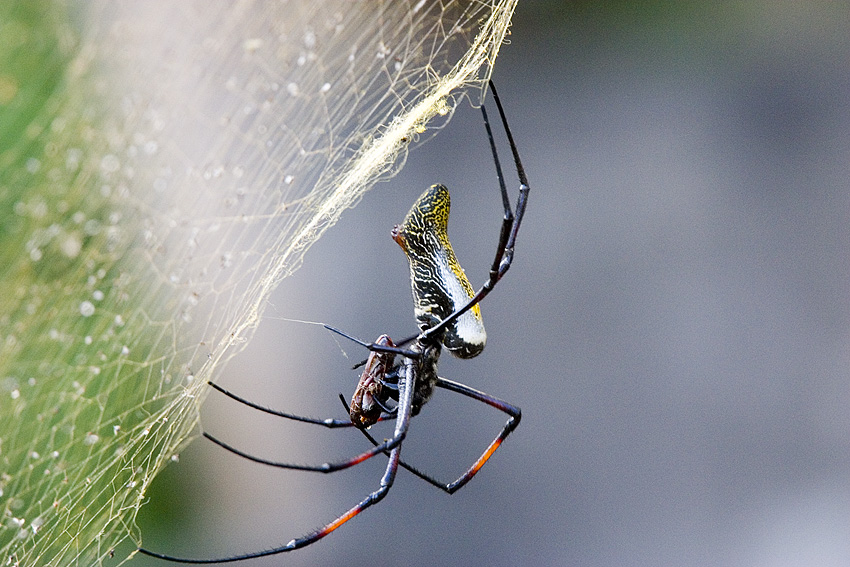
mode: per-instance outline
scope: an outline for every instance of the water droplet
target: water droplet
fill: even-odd
[[[90,301],[86,300],[86,301],[81,302],[79,309],[82,316],[87,317],[93,315],[95,311],[95,307]]]
[[[263,43],[262,38],[248,38],[243,43],[243,49],[248,52],[252,53],[256,51],[262,47]]]
[[[90,219],[85,223],[83,228],[87,235],[92,236],[97,235],[100,230],[101,225],[99,221],[94,219]]]
[[[30,527],[35,535],[44,523],[44,519],[40,516],[36,518],[31,522]]]
[[[100,166],[102,170],[106,173],[113,173],[119,170],[120,166],[120,162],[117,156],[113,154],[106,154],[101,160]]]
[[[378,47],[378,51],[375,56],[379,59],[383,59],[390,54],[390,50],[383,41],[380,41]]]
[[[64,255],[72,259],[77,257],[81,251],[82,243],[77,234],[70,234],[60,242],[60,249]]]
[[[316,34],[312,30],[308,30],[305,34],[303,39],[305,47],[308,49],[313,49],[316,44]]]
[[[70,171],[76,170],[79,166],[81,162],[83,157],[83,153],[81,149],[77,148],[71,148],[67,151],[66,158],[65,167]]]

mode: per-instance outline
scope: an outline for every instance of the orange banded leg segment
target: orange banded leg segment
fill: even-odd
[[[438,377],[437,387],[447,389],[487,404],[511,416],[501,431],[475,463],[459,478],[445,486],[445,491],[452,494],[468,483],[501,445],[504,440],[514,431],[521,421],[521,409],[490,395],[457,382]]]
[[[458,393],[487,404],[509,415],[510,418],[496,438],[491,442],[480,457],[468,468],[466,472],[451,483],[443,483],[404,461],[399,460],[399,466],[432,485],[450,494],[454,493],[471,480],[501,445],[504,440],[514,431],[521,421],[521,412],[519,408],[490,395],[457,382],[438,377],[436,386]],[[379,444],[365,429],[360,430],[377,448]],[[391,455],[386,449],[384,454]]]
[[[371,449],[344,461],[332,463],[325,463],[318,465],[307,465],[278,462],[255,456],[240,450],[213,436],[204,431],[203,436],[224,449],[236,455],[256,463],[278,468],[313,472],[330,473],[346,469],[359,464],[378,454],[394,449],[403,441],[404,435],[396,435]]]
[[[328,535],[356,516],[364,510],[377,503],[385,497],[392,485],[399,461],[400,447],[397,447],[390,452],[391,457],[387,468],[387,472],[381,482],[381,487],[348,511],[319,530],[307,536],[289,542],[284,551],[291,551],[311,544]],[[387,484],[386,479],[391,472],[391,479]]]
[[[210,564],[235,562],[288,552],[305,547],[323,538],[340,527],[366,509],[382,500],[392,486],[400,461],[401,441],[405,436],[410,424],[414,387],[406,377],[400,377],[399,382],[400,393],[397,419],[393,439],[396,439],[390,452],[390,458],[378,489],[370,494],[362,501],[322,528],[305,536],[289,541],[286,545],[261,551],[222,558],[208,559],[183,558],[155,552],[141,548],[137,549],[139,553],[161,559],[184,564]],[[405,376],[414,376],[412,360],[407,359],[404,364]],[[372,451],[365,452],[361,455],[384,452],[388,449],[381,444]]]

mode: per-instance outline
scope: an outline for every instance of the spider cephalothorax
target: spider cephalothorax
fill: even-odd
[[[413,381],[414,388],[411,412],[414,417],[430,399],[439,381],[437,367],[441,350],[439,343],[415,343],[410,350],[410,366],[403,364],[394,364],[396,355],[390,352],[371,352],[364,365],[364,369],[348,407],[351,421],[358,428],[365,429],[370,427],[381,419],[382,415],[391,414],[396,410],[389,407],[390,399],[398,403],[399,395],[399,382],[408,378]],[[395,348],[388,335],[382,335],[374,344],[383,347]]]

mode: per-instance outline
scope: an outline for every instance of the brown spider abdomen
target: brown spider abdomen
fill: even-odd
[[[366,362],[360,379],[353,395],[349,409],[350,420],[359,428],[367,428],[378,421],[389,396],[383,390],[382,382],[387,373],[392,368],[394,360],[394,354],[376,352],[371,352]],[[388,335],[380,335],[375,344],[383,346],[395,346]]]

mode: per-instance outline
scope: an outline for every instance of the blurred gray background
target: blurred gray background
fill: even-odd
[[[249,565],[341,565],[822,566],[850,564],[850,28],[850,6],[841,2],[649,3],[523,2],[493,74],[533,187],[512,270],[481,306],[490,337],[484,354],[470,362],[443,357],[441,374],[515,403],[523,409],[523,423],[466,489],[450,497],[402,471],[387,499],[307,550],[253,562]],[[326,322],[367,340],[385,332],[400,338],[415,331],[406,260],[388,233],[424,188],[439,181],[453,190],[450,232],[458,257],[476,287],[485,280],[500,225],[500,200],[479,111],[463,101],[447,129],[411,153],[402,174],[376,187],[311,249],[300,271],[281,285],[253,342],[229,366],[221,382],[253,400],[284,410],[322,417],[344,415],[337,392],[350,396],[358,374],[349,368],[365,356],[363,350],[292,318]],[[280,545],[325,523],[377,488],[385,459],[329,476],[276,470],[251,464],[198,439],[156,482],[140,522],[146,546],[196,556],[226,555]],[[335,432],[282,422],[213,395],[203,409],[204,429],[252,453],[281,460],[319,463],[353,455],[369,446],[356,432]],[[446,481],[463,472],[506,421],[501,413],[440,391],[413,424],[403,452],[405,458]],[[512,195],[518,186],[502,144]]]

